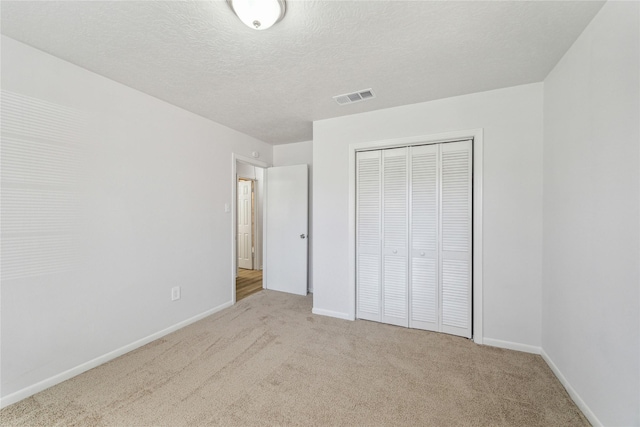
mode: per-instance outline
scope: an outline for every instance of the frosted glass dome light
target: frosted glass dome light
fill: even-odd
[[[263,30],[269,28],[282,19],[285,13],[285,4],[284,0],[227,0],[231,8],[243,23],[251,28],[258,30]]]

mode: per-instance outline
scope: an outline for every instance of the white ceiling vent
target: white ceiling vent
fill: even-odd
[[[371,88],[352,93],[335,96],[333,97],[339,105],[343,105],[361,101],[370,99],[375,98],[375,94],[373,92]]]

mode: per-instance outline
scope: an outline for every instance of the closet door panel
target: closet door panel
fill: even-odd
[[[357,247],[356,270],[357,305],[357,318],[378,321],[382,321],[381,298],[381,206],[382,196],[381,192],[382,160],[381,151],[357,152],[356,163],[356,198],[356,209],[357,213],[356,226],[356,243]]]
[[[472,232],[471,228],[472,214],[472,141],[460,141],[460,142],[441,144],[441,166],[440,225],[441,240],[440,244],[441,258],[440,262],[441,302],[441,331],[471,338],[471,247]]]
[[[408,240],[408,203],[407,148],[383,150],[383,195],[382,199],[383,211],[383,279],[382,290],[383,322],[408,327],[407,244]]]
[[[438,190],[439,186],[438,167],[438,159],[439,145],[434,145],[410,147],[410,238],[411,244],[410,293],[410,327],[436,331],[439,330],[438,248]]]

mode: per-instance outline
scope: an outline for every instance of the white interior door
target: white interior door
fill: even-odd
[[[237,190],[237,245],[238,267],[245,269],[253,269],[253,256],[252,233],[253,229],[252,222],[252,181],[246,180],[239,180]]]
[[[381,221],[381,206],[382,196],[381,192],[382,162],[381,150],[376,151],[358,152],[356,156],[357,166],[356,184],[357,188],[357,210],[356,233],[357,255],[356,262],[357,318],[381,322],[381,238],[382,234]]]
[[[266,219],[265,284],[267,289],[302,295],[307,295],[308,219],[308,165],[299,165],[267,168],[266,173]]]
[[[439,264],[439,213],[438,206],[440,181],[438,156],[439,152],[439,144],[410,147],[411,176],[410,185],[411,198],[410,233],[411,248],[410,291],[410,327],[435,331],[440,331],[439,319],[440,293],[438,276]]]
[[[471,285],[472,263],[472,141],[461,141],[441,145],[441,154],[440,236],[441,327],[440,331],[471,338],[471,306],[472,300]]]

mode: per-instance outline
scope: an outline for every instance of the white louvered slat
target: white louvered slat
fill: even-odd
[[[384,310],[384,322],[402,326],[408,326],[407,321],[407,261],[405,257],[389,255],[385,255],[384,260],[383,292]]]
[[[410,220],[411,260],[410,291],[410,327],[431,330],[438,330],[438,284],[437,267],[438,251],[438,169],[437,165],[439,149],[438,145],[426,145],[410,148],[411,177],[410,184],[411,215]]]
[[[363,254],[358,254],[358,304],[359,318],[368,318],[367,314],[378,318],[369,318],[369,320],[379,320],[380,312],[380,268],[379,255]]]
[[[444,259],[442,263],[442,321],[443,325],[466,329],[469,323],[469,264],[467,260]]]
[[[358,243],[365,246],[375,246],[379,245],[380,239],[380,202],[381,198],[380,189],[380,159],[365,158],[359,160],[358,193]]]
[[[471,152],[470,147],[461,147],[461,151],[445,151],[444,149],[460,144],[465,144],[465,142],[447,144],[442,150],[442,197],[441,205],[442,227],[442,251],[468,251],[470,247],[471,207]]]
[[[387,150],[384,153],[384,197],[383,201],[384,211],[384,244],[385,248],[404,249],[407,243],[407,167],[406,148]]]
[[[471,184],[472,170],[472,141],[461,141],[441,145],[441,194],[440,198],[441,236],[441,331],[463,336],[471,338],[471,232],[472,206],[472,188]]]
[[[404,326],[408,326],[408,299],[407,270],[408,214],[407,203],[408,199],[407,148],[398,148],[383,151],[383,282],[383,322]]]
[[[416,147],[412,148],[411,163],[412,168],[411,177],[412,221],[411,234],[413,248],[417,249],[433,251],[437,250],[437,223],[438,219],[437,200],[437,145]]]
[[[356,234],[358,255],[356,261],[357,317],[363,319],[381,321],[381,221],[381,155],[380,151],[357,153],[357,183],[356,194],[357,209]]]
[[[436,330],[437,326],[437,284],[436,263],[436,259],[429,259],[413,258],[411,276],[412,283],[411,306],[411,326],[422,329]],[[425,325],[418,322],[429,323],[429,325]]]

